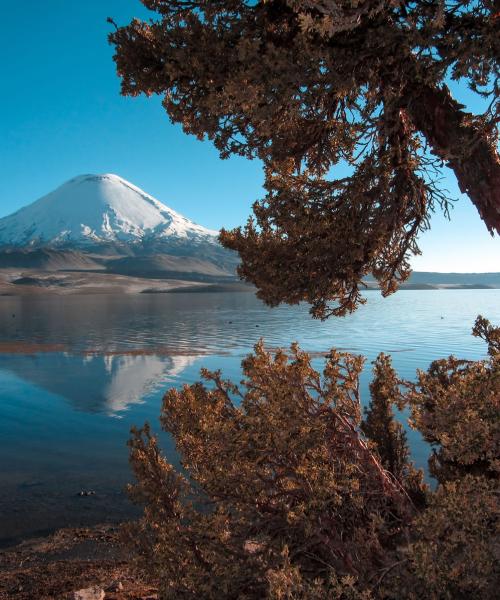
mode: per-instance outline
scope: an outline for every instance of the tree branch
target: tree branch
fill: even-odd
[[[417,84],[406,90],[406,108],[415,126],[426,138],[435,154],[444,161],[455,173],[461,191],[469,196],[492,235],[496,232],[500,235],[500,158],[494,144],[488,140],[487,135],[475,121],[473,115],[462,110],[462,105],[453,99],[446,86],[440,88]]]

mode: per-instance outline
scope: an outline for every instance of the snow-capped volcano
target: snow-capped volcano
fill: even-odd
[[[167,242],[215,244],[217,233],[194,223],[163,204],[131,183],[116,175],[105,174],[101,175],[81,175],[70,180],[52,192],[9,216],[0,219],[0,247],[49,247],[68,246],[85,247],[111,243],[129,245]]]

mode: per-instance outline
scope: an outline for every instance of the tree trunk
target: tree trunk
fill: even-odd
[[[467,194],[476,207],[491,234],[500,234],[500,157],[493,144],[489,142],[485,133],[472,119],[472,115],[461,110],[461,105],[454,100],[446,87],[440,88],[423,85],[408,91],[406,106],[408,113],[416,128],[425,136],[435,155],[442,159],[455,172],[461,192]]]

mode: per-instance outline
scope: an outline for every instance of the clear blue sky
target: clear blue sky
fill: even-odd
[[[111,27],[105,20],[110,15],[119,24],[126,24],[132,17],[147,18],[149,14],[138,0],[0,0],[3,25],[0,46],[2,69],[0,86],[0,218],[35,200],[77,174],[90,173],[115,173],[131,181],[163,202],[201,224],[215,229],[243,224],[250,212],[252,202],[262,196],[262,172],[259,162],[236,158],[221,161],[212,146],[185,135],[179,126],[170,125],[158,98],[122,98],[119,94],[119,85],[106,36]],[[462,196],[452,215],[451,223],[437,214],[433,219],[433,230],[421,238],[423,255],[413,261],[417,270],[451,271],[500,271],[500,239],[490,237],[469,200]],[[455,91],[476,110],[479,104],[461,87]],[[446,185],[454,197],[460,196],[453,175],[448,175]]]

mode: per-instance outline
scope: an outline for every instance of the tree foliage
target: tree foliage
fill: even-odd
[[[413,540],[408,549],[408,566],[409,578],[392,583],[393,597],[400,598],[407,595],[411,598],[468,599],[480,600],[497,598],[498,592],[498,583],[500,575],[499,562],[500,521],[498,480],[468,475],[442,484],[432,496],[428,508],[417,516],[412,526]]]
[[[403,425],[395,417],[393,405],[404,406],[404,398],[401,393],[400,386],[400,381],[392,366],[390,357],[381,352],[374,364],[373,370],[374,378],[370,385],[371,401],[365,409],[365,418],[361,424],[361,431],[372,442],[374,450],[379,457],[384,468],[395,476],[398,481],[402,482],[407,492],[415,504],[421,507],[425,502],[425,487],[422,481],[422,472],[415,469],[411,463],[407,438]]]
[[[430,472],[441,481],[467,474],[480,474],[498,478],[500,473],[500,355],[497,351],[489,361],[469,362],[451,357],[433,362],[426,373],[418,371],[418,386],[407,396],[412,409],[412,423],[423,435],[425,440],[435,448],[430,461]],[[496,336],[500,330],[496,328]]]
[[[429,214],[440,205],[447,213],[449,204],[438,184],[440,169],[445,163],[456,175],[461,191],[469,195],[490,232],[500,232],[500,164],[497,148],[498,97],[499,7],[495,0],[431,0],[423,2],[396,0],[219,0],[141,0],[158,18],[149,22],[135,21],[111,34],[110,39],[116,48],[115,59],[124,95],[159,94],[170,119],[201,139],[210,138],[223,158],[235,154],[264,161],[267,196],[254,205],[255,218],[244,228],[220,233],[223,244],[241,253],[240,275],[258,286],[260,297],[270,304],[310,302],[314,316],[343,315],[362,302],[363,278],[372,272],[386,296],[410,275],[409,258],[419,252],[417,238],[429,225]],[[467,83],[473,92],[491,101],[485,114],[470,114],[452,97],[446,82],[450,79]]]
[[[223,379],[220,372],[202,371],[205,381],[169,391],[163,400],[161,427],[173,436],[183,466],[180,472],[163,456],[148,426],[135,431],[130,443],[132,464],[138,483],[130,489],[135,500],[145,505],[143,520],[128,527],[128,536],[137,549],[143,566],[160,581],[162,600],[173,598],[230,599],[341,599],[494,598],[498,569],[499,532],[498,493],[499,354],[493,348],[499,330],[479,318],[475,326],[484,325],[492,353],[489,359],[470,364],[450,374],[434,365],[413,384],[398,380],[388,356],[380,355],[374,365],[371,400],[362,420],[359,384],[363,358],[332,350],[321,374],[312,367],[310,357],[296,346],[270,354],[260,342],[243,363],[244,379],[239,386]],[[394,419],[392,405],[412,407],[411,422],[437,449],[430,466],[439,484],[432,492],[412,464],[404,430]],[[462,410],[462,392],[469,394],[472,386],[478,391],[478,401],[465,416],[466,429],[457,425],[457,413]]]

